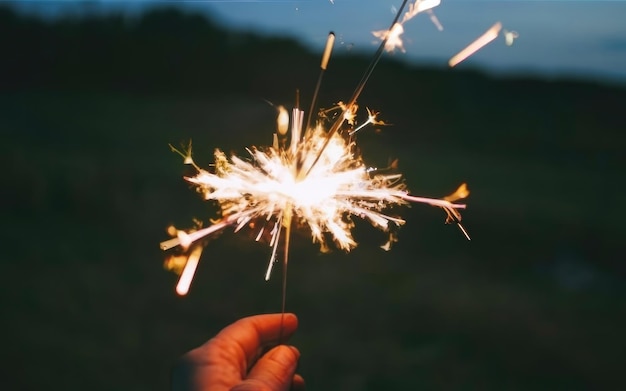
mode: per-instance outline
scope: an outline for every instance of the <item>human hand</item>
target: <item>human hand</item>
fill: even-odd
[[[278,344],[288,339],[297,329],[298,321],[296,315],[285,313],[283,321],[282,341],[278,341],[281,336],[281,314],[256,315],[241,319],[226,327],[206,343],[184,355],[173,374],[173,390],[198,391],[283,391],[304,389],[304,379],[295,373],[300,354],[296,347]]]

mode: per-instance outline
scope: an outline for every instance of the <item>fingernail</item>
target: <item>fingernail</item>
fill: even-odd
[[[296,356],[297,357],[296,372],[300,366],[300,353],[298,349],[296,347],[292,346],[288,346]]]
[[[274,360],[285,366],[289,366],[294,365],[300,355],[298,350],[290,346],[281,345],[272,350],[270,357]],[[295,360],[293,359],[295,355]]]
[[[288,348],[290,348],[298,360],[300,357],[300,353],[298,349],[294,346],[288,346]]]
[[[292,313],[285,313],[284,316],[284,322],[286,323],[293,324],[291,323],[295,324],[296,329],[298,324],[298,319],[296,315]]]

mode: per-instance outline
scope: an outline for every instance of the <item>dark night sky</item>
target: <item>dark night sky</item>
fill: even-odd
[[[426,14],[419,15],[406,24],[404,38],[407,52],[393,54],[398,58],[413,62],[427,63],[444,66],[449,58],[472,41],[497,21],[502,22],[504,29],[518,32],[519,37],[511,47],[506,46],[502,36],[467,61],[463,66],[476,66],[497,72],[528,72],[551,76],[575,75],[590,78],[607,79],[622,83],[626,82],[626,25],[623,21],[626,10],[626,2],[591,0],[586,1],[482,0],[445,0],[433,10],[445,29],[439,33]],[[388,28],[395,8],[401,4],[400,0],[329,0],[236,1],[156,1],[152,0],[130,1],[44,1],[20,1],[19,6],[24,10],[49,17],[69,14],[78,15],[111,11],[135,14],[155,6],[176,7],[208,14],[225,25],[274,34],[286,34],[318,49],[322,47],[329,31],[335,31],[338,38],[338,50],[359,50],[367,53],[375,50],[375,40],[370,31]]]

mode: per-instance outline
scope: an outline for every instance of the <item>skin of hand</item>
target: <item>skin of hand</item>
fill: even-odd
[[[185,354],[173,371],[172,381],[173,391],[277,391],[304,390],[304,379],[296,373],[300,353],[295,347],[281,344],[294,334],[298,325],[297,316],[286,312],[282,321],[283,330],[281,335],[281,314],[255,315],[238,320],[225,328],[203,345]]]

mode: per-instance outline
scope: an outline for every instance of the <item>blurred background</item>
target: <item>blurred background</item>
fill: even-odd
[[[399,231],[399,241],[389,253],[378,248],[387,237],[364,223],[354,231],[360,245],[351,253],[320,254],[307,232],[299,232],[292,244],[286,309],[299,315],[300,329],[292,341],[302,352],[300,370],[311,390],[433,389],[438,390],[554,390],[619,389],[626,386],[622,373],[626,357],[626,282],[623,174],[626,167],[626,49],[623,2],[500,2],[448,1],[434,10],[445,30],[440,33],[424,14],[407,23],[404,53],[384,54],[359,101],[393,125],[359,132],[359,140],[366,163],[383,167],[396,157],[409,189],[416,195],[441,197],[466,181],[471,191],[463,222],[474,240],[467,242],[455,226],[445,226],[442,210],[415,204],[402,212],[408,223]],[[205,250],[189,295],[181,298],[173,292],[178,276],[163,269],[164,254],[158,248],[168,225],[189,226],[194,217],[207,221],[213,211],[181,178],[187,172],[180,158],[167,147],[193,141],[196,163],[209,166],[215,148],[242,154],[245,146],[270,144],[277,112],[267,102],[292,106],[297,89],[306,108],[317,79],[321,48],[330,29],[339,37],[319,98],[321,108],[348,99],[376,49],[370,31],[387,28],[400,1],[319,1],[265,2],[48,1],[0,2],[0,129],[4,145],[2,179],[4,257],[1,288],[5,330],[3,383],[14,389],[169,390],[170,368],[179,356],[207,340],[226,325],[245,315],[280,311],[280,268],[268,284],[263,279],[270,249],[245,233],[221,233]],[[455,69],[446,69],[446,60],[499,20],[520,37],[508,48],[501,37]]]

